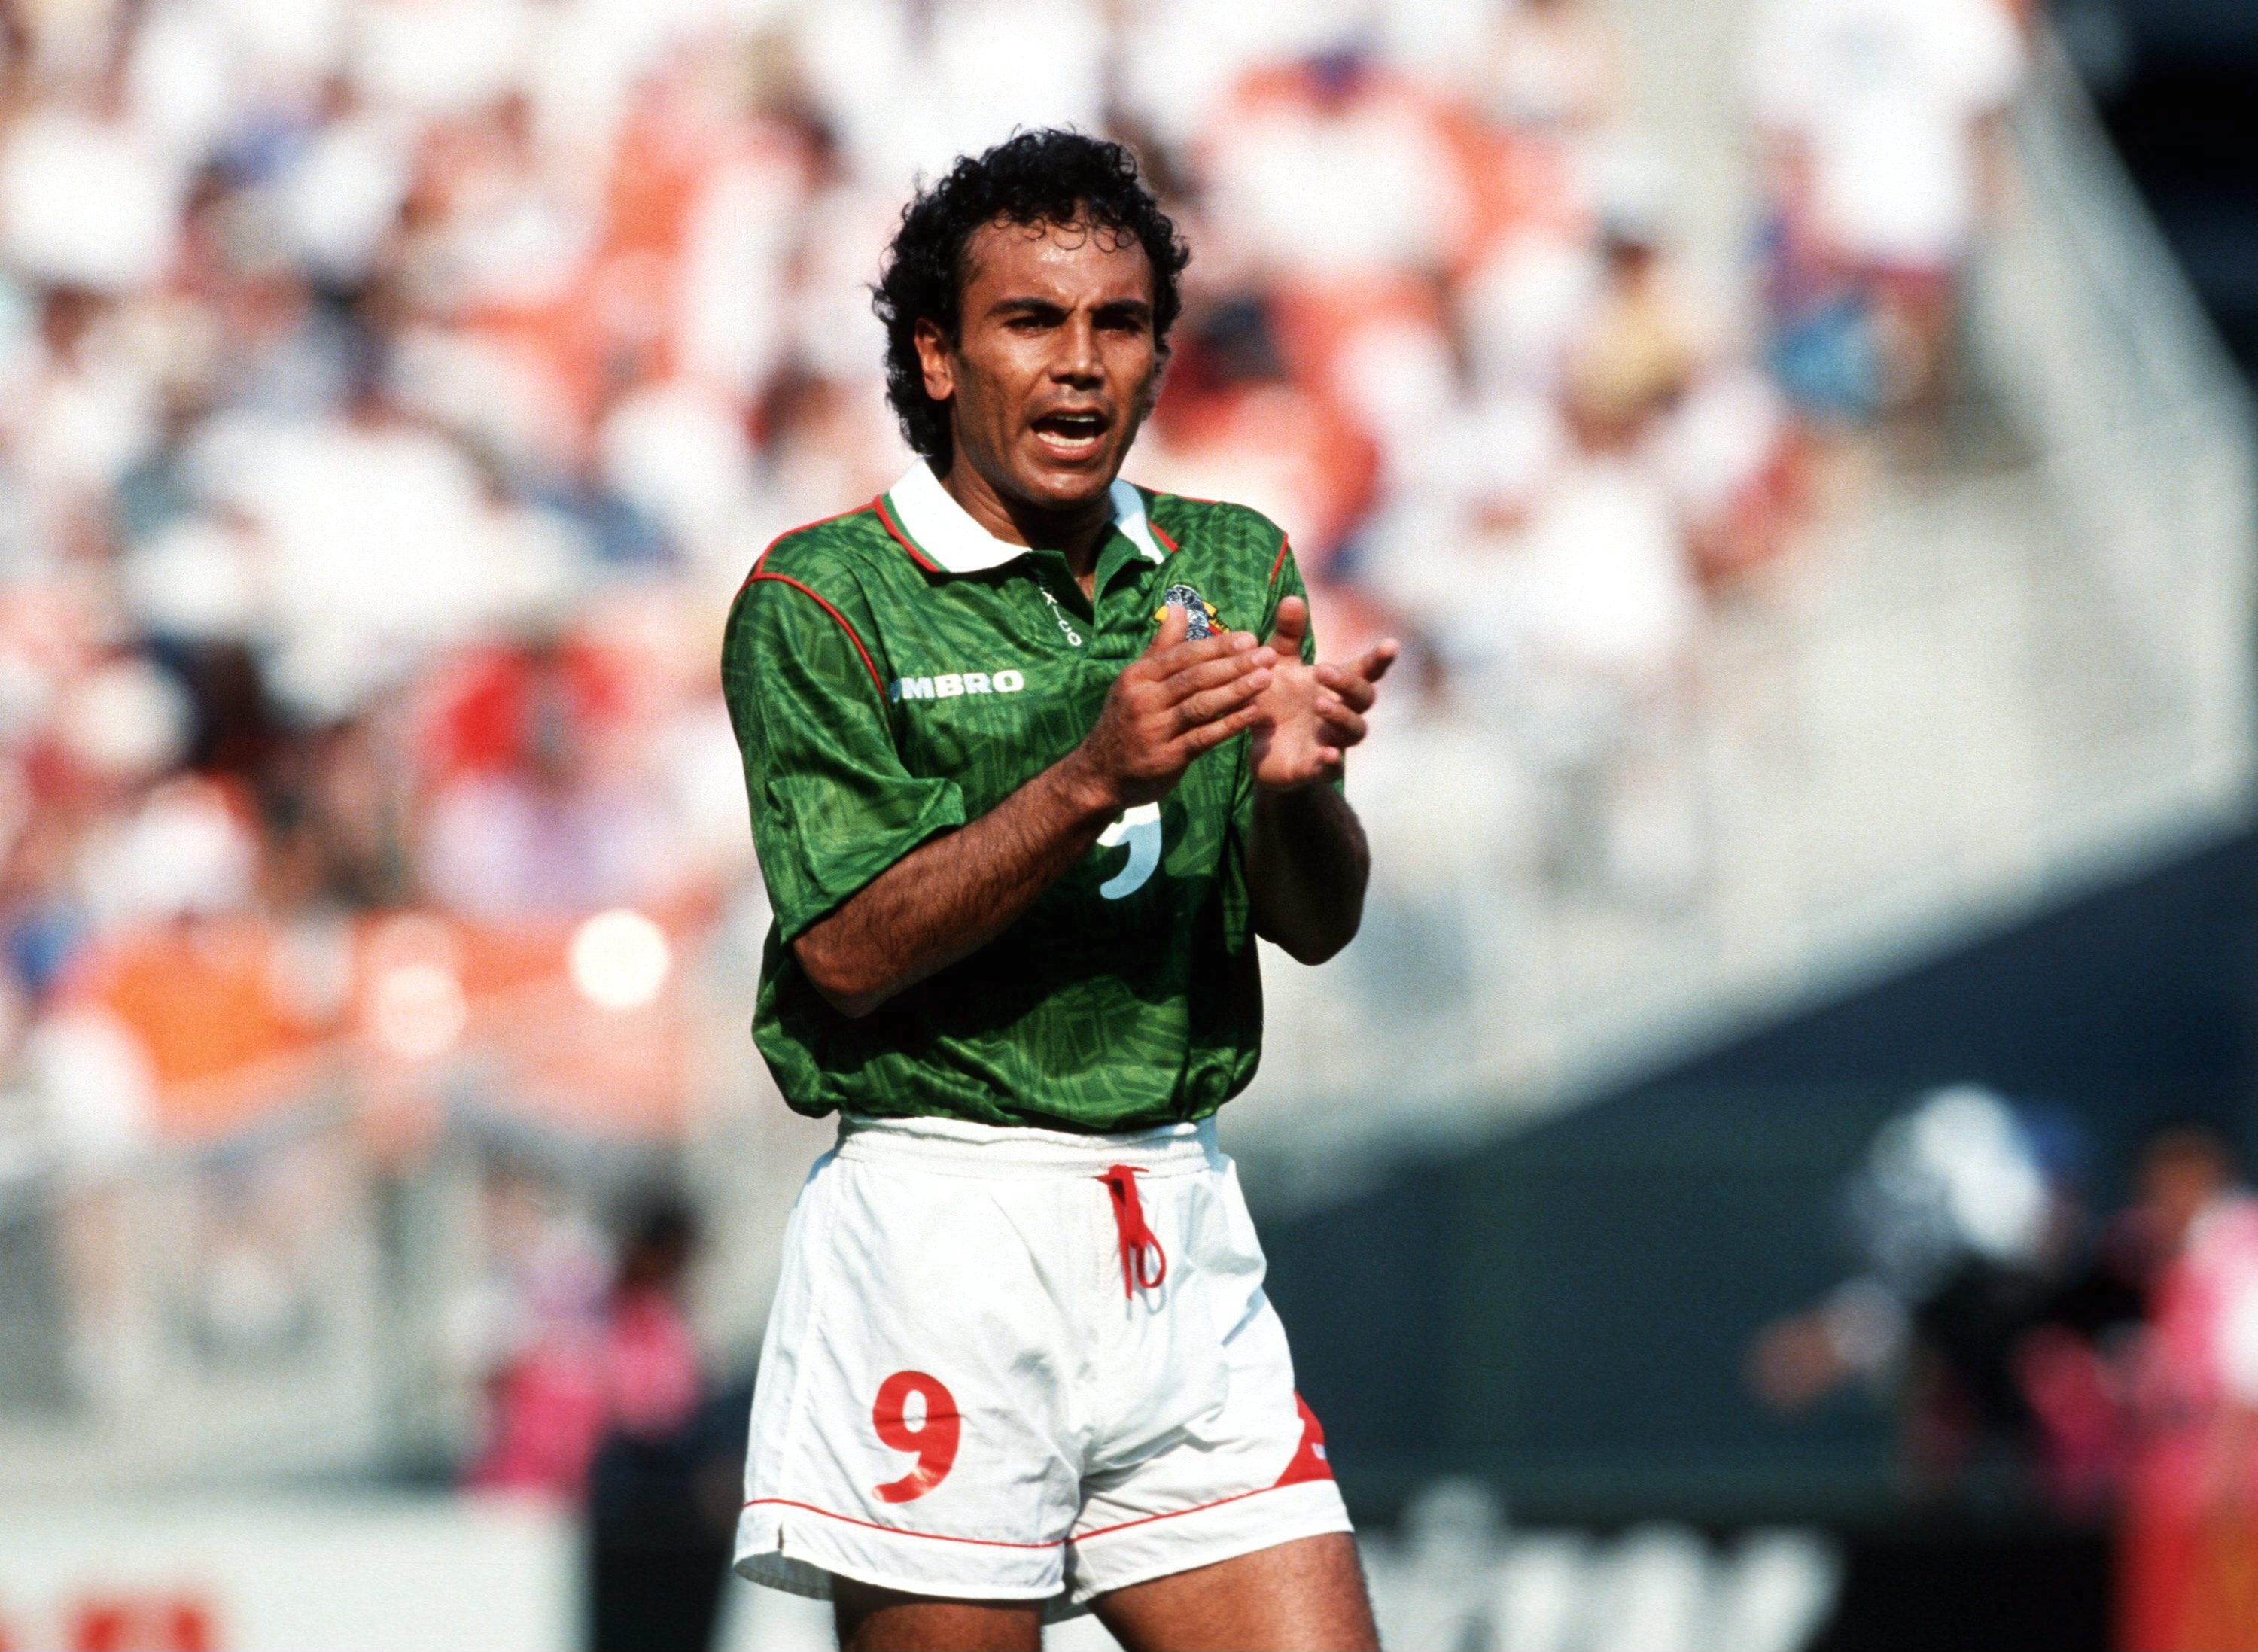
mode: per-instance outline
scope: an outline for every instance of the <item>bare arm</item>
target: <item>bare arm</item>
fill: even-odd
[[[1348,747],[1362,741],[1377,683],[1397,656],[1396,643],[1385,641],[1350,664],[1303,664],[1299,662],[1309,613],[1305,600],[1291,596],[1281,602],[1272,642],[1281,662],[1263,701],[1264,726],[1256,733],[1253,754],[1256,795],[1246,869],[1256,931],[1303,964],[1321,963],[1344,948],[1358,930],[1371,864],[1367,838],[1354,812],[1335,787]]]
[[[1256,932],[1278,945],[1300,963],[1323,963],[1346,946],[1359,927],[1370,867],[1369,849],[1361,825],[1344,797],[1327,784],[1290,791],[1257,791],[1247,866]]]
[[[975,951],[1010,925],[1095,841],[1118,809],[1097,777],[1077,762],[1078,751],[1027,782],[985,815],[911,852],[794,941],[794,948],[809,977],[827,1000],[850,1017],[864,1015],[892,996]]]
[[[979,948],[1011,925],[1096,841],[1109,823],[1127,806],[1157,800],[1172,790],[1195,757],[1247,727],[1257,719],[1275,655],[1249,634],[1225,634],[1187,642],[1185,614],[1172,606],[1154,642],[1116,681],[1092,730],[1075,749],[967,826],[927,842],[896,862],[792,942],[796,954],[817,990],[844,1014],[857,1017]]]

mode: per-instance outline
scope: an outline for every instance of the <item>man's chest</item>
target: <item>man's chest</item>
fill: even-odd
[[[953,779],[963,791],[969,812],[983,813],[1076,743],[1094,719],[1110,683],[1125,663],[1122,639],[1106,633],[1073,593],[1056,593],[1032,576],[955,578],[884,614],[883,647],[890,671],[885,693],[897,748],[911,773]]]
[[[1165,602],[1191,603],[1200,613],[1196,629],[1220,628],[1229,620],[1205,592],[1214,584],[1188,571],[1154,566],[1101,584],[1093,600],[1062,569],[1018,566],[976,578],[962,577],[934,585],[881,614],[889,715],[900,758],[912,773],[952,779],[962,791],[969,813],[983,813],[1068,753],[1092,727],[1115,681],[1149,646]],[[1186,782],[1215,780],[1202,763]]]

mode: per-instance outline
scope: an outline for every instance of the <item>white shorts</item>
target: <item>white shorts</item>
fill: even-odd
[[[1310,1535],[1351,1529],[1316,1420],[1298,1400],[1283,1329],[1262,1288],[1265,1263],[1230,1159],[1217,1148],[1211,1123],[1098,1138],[928,1119],[843,1123],[838,1145],[817,1161],[795,1206],[756,1386],[735,1567],[751,1580],[825,1599],[834,1574],[907,1592],[955,1598],[1046,1600],[1060,1616],[1111,1590]]]

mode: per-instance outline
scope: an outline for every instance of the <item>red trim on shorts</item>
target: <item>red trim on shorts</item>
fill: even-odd
[[[742,1506],[746,1509],[764,1505],[789,1507],[882,1533],[966,1544],[1022,1549],[1042,1549],[1064,1546],[1068,1542],[1080,1543],[1092,1538],[1222,1507],[1308,1482],[1304,1480],[1289,1480],[1186,1508],[1142,1517],[1048,1542],[1021,1542],[934,1534],[884,1526],[791,1500],[778,1498],[754,1499]]]
[[[929,573],[938,573],[943,571],[920,550],[898,524],[887,505],[885,496],[882,494],[874,498],[872,504],[886,530],[921,569]]]
[[[1079,1543],[1099,1535],[1109,1535],[1130,1528],[1225,1506],[1306,1482],[1291,1481],[1263,1487],[1191,1507],[1143,1517],[1075,1535],[1070,1541]]]
[[[1326,1452],[1323,1426],[1297,1391],[1295,1396],[1297,1411],[1304,1429],[1295,1457],[1275,1486],[1333,1478]]]
[[[1268,577],[1271,582],[1275,582],[1289,552],[1290,547],[1290,535],[1282,534],[1282,544]]]
[[[1125,1533],[1133,1526],[1152,1526],[1153,1521],[1170,1521],[1186,1514],[1196,1514],[1271,1492],[1284,1492],[1291,1485],[1308,1485],[1308,1480],[1289,1480],[1283,1485],[1260,1485],[1253,1490],[1186,1507],[1173,1507],[1163,1514],[1144,1514],[1118,1526],[1101,1526],[1093,1533],[1078,1533],[1073,1537],[1060,1537],[1046,1543],[1008,1543],[999,1537],[952,1537],[947,1533],[914,1533],[898,1526],[880,1526],[875,1521],[861,1521],[852,1514],[839,1514],[810,1503],[797,1503],[787,1496],[756,1496],[744,1507],[761,1507],[765,1502],[799,1510],[892,1537],[921,1537],[935,1543],[976,1543],[978,1549],[1062,1549],[1068,1543],[1084,1543],[1094,1537],[1109,1537],[1115,1533]]]
[[[831,616],[848,635],[866,667],[884,704],[885,697],[883,681],[867,649],[852,626],[834,606],[813,589],[799,581],[783,574],[761,572],[757,566],[747,580],[748,585],[756,580],[770,580],[784,583],[810,597]]]
[[[934,1534],[884,1526],[794,1500],[778,1498],[753,1499],[742,1507],[746,1509],[763,1505],[776,1505],[792,1507],[883,1533],[965,1544],[1020,1549],[1043,1549],[1062,1547],[1065,1540],[1031,1543]]]

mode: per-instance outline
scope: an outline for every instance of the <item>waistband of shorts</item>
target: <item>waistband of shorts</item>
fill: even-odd
[[[931,1172],[978,1177],[1096,1176],[1113,1166],[1127,1166],[1148,1176],[1167,1176],[1222,1168],[1227,1162],[1218,1144],[1213,1118],[1174,1124],[1133,1132],[1082,1134],[1025,1126],[1000,1126],[940,1117],[863,1117],[841,1115],[836,1152],[841,1159],[915,1167]]]

